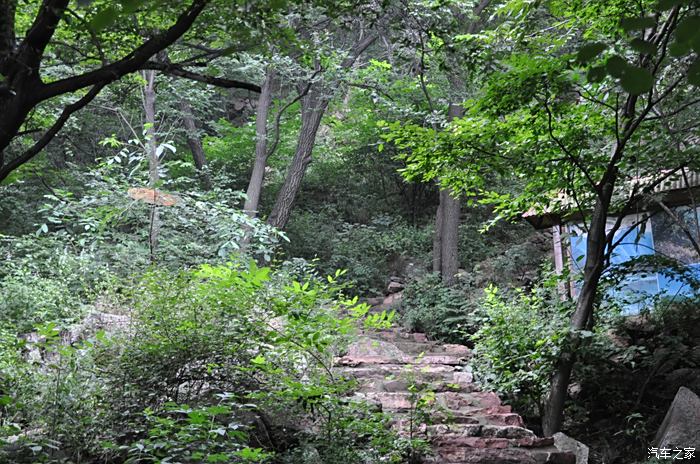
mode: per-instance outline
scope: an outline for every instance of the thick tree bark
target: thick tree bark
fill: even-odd
[[[264,82],[261,88],[261,92],[259,97],[256,115],[256,135],[255,158],[251,175],[246,193],[246,200],[244,206],[244,210],[248,216],[252,218],[257,215],[264,178],[265,168],[269,154],[268,149],[268,120],[269,112],[272,102],[272,91],[273,83],[275,78],[273,69],[269,69]]]
[[[440,192],[440,198],[438,207],[436,213],[435,228],[433,236],[432,261],[432,271],[441,275],[442,269],[442,245],[443,223],[443,210],[444,204],[442,200],[442,192]]]
[[[4,70],[6,59],[14,52],[16,43],[14,23],[17,3],[17,0],[0,0],[0,71]]]
[[[289,219],[296,196],[299,190],[308,165],[311,161],[317,133],[321,121],[329,102],[328,97],[319,95],[318,90],[311,90],[306,96],[301,99],[302,115],[302,124],[300,129],[298,141],[294,157],[290,165],[284,182],[268,219],[268,223],[274,227],[281,229],[285,227]]]
[[[156,195],[159,178],[159,165],[158,146],[156,130],[155,105],[156,96],[155,89],[155,78],[156,72],[152,70],[143,71],[143,75],[146,82],[143,89],[143,99],[146,140],[146,148],[149,164],[149,187],[153,190],[154,200],[150,208],[149,240],[150,256],[151,262],[155,262],[157,248],[160,229],[160,225]]]
[[[186,132],[187,143],[192,153],[194,163],[201,180],[202,186],[208,191],[211,187],[211,181],[208,173],[206,169],[207,161],[197,129],[197,126],[194,117],[193,111],[189,103],[186,99],[182,99],[180,105],[181,115]]]
[[[442,216],[441,253],[441,271],[442,281],[444,285],[449,286],[455,282],[459,266],[458,248],[460,215],[461,211],[459,198],[454,196],[449,190],[442,190],[440,196],[443,211]]]
[[[440,273],[443,284],[450,286],[454,283],[459,267],[458,245],[459,239],[459,226],[461,210],[460,200],[448,190],[440,190],[440,201],[436,218],[435,234],[433,242],[433,270]],[[464,108],[460,105],[450,104],[448,108],[448,122],[464,114]]]

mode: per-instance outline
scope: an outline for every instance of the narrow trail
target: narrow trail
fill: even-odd
[[[449,463],[454,464],[537,464],[541,463],[562,464],[576,464],[574,454],[560,451],[554,446],[552,438],[542,438],[525,428],[521,417],[501,402],[496,393],[481,391],[473,381],[470,364],[471,352],[467,346],[429,342],[424,334],[392,330],[364,334],[352,345],[344,356],[337,359],[336,369],[345,376],[359,381],[360,387],[356,395],[357,399],[376,404],[383,411],[393,416],[393,427],[403,434],[413,433],[428,440],[433,450],[433,456],[426,457],[423,462],[427,464]],[[415,415],[417,400],[422,397],[429,399],[428,420],[417,420]]]

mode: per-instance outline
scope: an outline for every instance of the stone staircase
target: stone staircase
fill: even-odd
[[[433,464],[443,463],[466,464],[576,464],[576,458],[572,453],[558,450],[554,445],[552,438],[542,438],[525,428],[521,417],[501,402],[495,393],[482,391],[474,384],[469,361],[472,353],[463,345],[439,344],[428,341],[424,334],[392,330],[364,334],[350,346],[347,353],[336,360],[336,371],[359,382],[359,389],[355,395],[357,400],[372,403],[393,417],[393,427],[403,435],[412,434],[426,439],[431,445],[434,455],[425,457],[422,462]],[[429,420],[416,419],[416,408],[419,398],[424,398]]]

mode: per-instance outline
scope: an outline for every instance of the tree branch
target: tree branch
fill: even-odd
[[[317,69],[309,79],[308,78],[307,84],[297,96],[282,107],[275,116],[275,137],[271,147],[266,154],[266,158],[272,155],[276,149],[278,145],[280,137],[280,128],[281,118],[283,114],[287,109],[307,95],[313,83],[314,78],[323,70]]]
[[[16,158],[11,160],[0,168],[0,181],[4,180],[12,171],[27,162],[39,153],[55,136],[65,124],[71,115],[78,110],[84,107],[95,98],[106,84],[98,84],[91,89],[88,93],[75,102],[65,107],[61,114],[54,123],[33,146]]]
[[[690,241],[692,245],[699,257],[700,257],[700,245],[687,226],[669,207],[660,200],[652,197],[653,199],[663,210],[681,229]],[[696,216],[698,212],[694,210],[693,212]]]
[[[69,3],[69,0],[44,0],[36,17],[34,22],[26,35],[17,52],[17,60],[22,66],[30,69],[32,73],[37,73],[39,65],[44,52],[52,37]]]
[[[177,64],[148,61],[142,67],[142,69],[157,70],[167,74],[184,78],[208,84],[213,86],[225,88],[238,88],[248,90],[253,92],[260,93],[261,89],[258,85],[246,82],[235,80],[204,75],[190,71]]]
[[[69,93],[90,86],[99,85],[103,86],[119,79],[125,75],[138,70],[156,54],[173,43],[187,31],[210,0],[193,0],[192,4],[182,13],[170,28],[148,40],[123,58],[111,64],[80,75],[58,80],[49,84],[43,85],[39,88],[34,97],[35,101],[40,102],[62,94]]]
[[[15,16],[17,0],[0,0],[0,72],[4,71],[7,57],[9,57],[14,50],[15,44]]]
[[[553,116],[548,103],[548,99],[545,97],[544,101],[542,102],[547,113],[548,119],[548,132],[550,137],[564,153],[584,175],[591,187],[597,192],[599,191],[598,186],[592,178],[589,172],[578,157],[567,148],[559,138],[554,135],[553,128]]]

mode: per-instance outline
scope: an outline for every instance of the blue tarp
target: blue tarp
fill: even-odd
[[[636,314],[647,305],[651,297],[662,296],[691,295],[692,290],[687,283],[666,273],[638,273],[626,277],[624,281],[614,290],[609,292],[608,296],[615,299],[622,306],[624,314]],[[621,244],[617,246],[611,258],[611,265],[621,264],[639,256],[655,254],[654,237],[650,227],[642,228],[637,227],[626,236]],[[586,251],[586,233],[576,235],[572,234],[570,239],[574,270],[582,272],[585,261]],[[695,271],[695,275],[700,278],[700,264],[693,264],[688,266]],[[621,229],[615,237],[619,237],[630,229]]]

